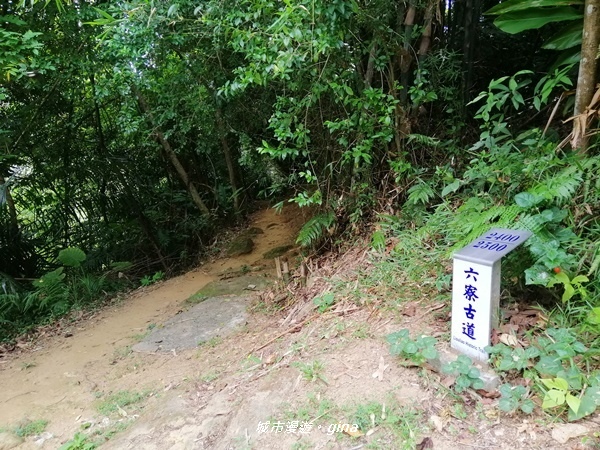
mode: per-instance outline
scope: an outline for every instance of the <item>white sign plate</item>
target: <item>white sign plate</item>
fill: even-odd
[[[531,232],[522,230],[513,230],[494,228],[487,233],[474,240],[472,243],[455,253],[454,258],[487,265],[492,265],[525,241],[533,234]]]

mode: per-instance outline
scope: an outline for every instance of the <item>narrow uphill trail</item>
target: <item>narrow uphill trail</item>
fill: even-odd
[[[302,224],[297,211],[287,207],[281,215],[271,208],[256,212],[251,218],[251,226],[265,231],[253,238],[255,245],[252,253],[231,258],[223,258],[149,288],[141,288],[130,295],[122,303],[101,310],[89,320],[81,321],[60,335],[36,342],[35,347],[14,358],[0,361],[0,427],[8,428],[27,421],[48,420],[47,432],[54,436],[44,444],[44,448],[57,448],[77,431],[83,422],[99,415],[94,406],[103,393],[141,389],[162,391],[172,380],[177,367],[171,367],[169,357],[132,354],[130,348],[146,333],[149,326],[160,324],[180,311],[187,299],[208,283],[218,280],[224,272],[245,267],[259,270],[264,267],[265,276],[273,275],[272,261],[263,260],[261,255],[275,247],[292,244],[298,229]],[[27,441],[18,448],[29,447]]]

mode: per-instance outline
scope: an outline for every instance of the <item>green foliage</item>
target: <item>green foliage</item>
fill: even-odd
[[[509,0],[496,5],[484,14],[497,15],[494,24],[504,32],[515,34],[528,30],[537,29],[554,22],[563,22],[567,23],[553,36],[544,43],[543,48],[554,50],[565,50],[575,48],[579,48],[581,44],[583,24],[583,16],[582,9],[577,7],[584,4],[583,0]],[[579,52],[562,55],[558,61],[562,60],[562,64],[580,61]]]
[[[3,79],[10,81],[12,77],[18,79],[30,75],[35,72],[44,73],[55,68],[50,62],[46,60],[40,55],[43,44],[40,38],[43,33],[30,30],[24,32],[16,31],[10,31],[4,26],[0,28],[0,69]],[[10,24],[17,29],[26,26],[26,22],[14,16],[8,15],[2,17],[4,24]],[[0,99],[2,99],[2,89],[0,86]]]
[[[88,436],[80,432],[77,432],[72,439],[68,441],[59,448],[59,450],[94,450],[97,446],[97,444],[93,443]]]
[[[564,291],[561,299],[563,303],[565,303],[572,299],[576,295],[580,295],[584,299],[588,297],[587,290],[583,287],[583,283],[589,282],[589,278],[584,275],[580,275],[576,276],[571,279],[563,272],[559,272],[554,275],[552,280],[548,281],[546,285],[549,287],[559,283],[563,285]]]
[[[385,249],[386,239],[385,235],[381,230],[377,230],[372,234],[371,239],[371,247],[376,251],[380,252],[384,250]]]
[[[526,387],[519,385],[513,386],[509,384],[504,384],[499,387],[499,391],[501,395],[498,406],[500,410],[509,413],[513,413],[518,409],[527,414],[531,414],[535,407],[534,403],[528,396],[529,393]]]
[[[442,371],[445,373],[456,377],[453,387],[456,392],[460,393],[470,388],[477,389],[483,389],[484,384],[480,377],[480,371],[475,367],[473,367],[473,363],[471,359],[464,355],[459,355],[456,360],[442,366]]]
[[[292,363],[292,366],[296,367],[301,373],[304,379],[310,382],[314,382],[321,381],[327,384],[327,381],[324,375],[324,365],[318,361],[314,361],[309,363],[298,362]]]
[[[336,218],[335,214],[332,212],[328,212],[315,215],[305,223],[299,232],[296,241],[296,243],[304,247],[316,246],[326,236],[326,232],[335,224]]]
[[[58,255],[58,259],[64,266],[78,268],[76,267],[80,267],[82,262],[86,260],[87,256],[81,249],[75,247],[72,247],[61,250]]]
[[[15,434],[20,437],[26,437],[38,435],[44,432],[49,422],[47,420],[39,419],[32,421],[28,421],[17,426],[14,431]]]
[[[522,348],[513,348],[503,344],[498,344],[494,346],[486,349],[492,358],[495,367],[498,371],[507,372],[514,370],[520,372],[528,368],[532,365],[532,360],[539,357],[541,353],[537,347],[531,346],[524,349]]]
[[[539,28],[551,22],[558,22],[574,20],[581,20],[581,14],[575,9],[567,7],[559,7],[551,9],[541,9],[536,7],[530,9],[522,10],[517,13],[513,13],[509,12],[502,14],[499,18],[494,21],[494,24],[507,33],[515,34],[526,30]]]
[[[487,348],[496,371],[523,374],[528,378],[533,379],[543,398],[542,408],[555,410],[555,414],[560,414],[567,409],[569,420],[577,420],[593,413],[600,404],[600,380],[598,371],[590,370],[590,364],[598,352],[587,348],[570,329],[548,328],[545,336],[534,337],[531,346],[524,349],[513,348],[500,344]],[[527,392],[519,387],[504,385],[501,388],[502,397],[500,406],[503,411],[511,412],[519,408],[523,411],[529,413],[531,404],[527,400]],[[588,367],[587,371],[582,369]]]
[[[352,423],[358,425],[359,429],[366,433],[372,429],[378,429],[385,437],[385,445],[391,448],[406,450],[416,448],[420,440],[423,433],[426,433],[422,413],[419,409],[410,407],[405,405],[399,405],[394,400],[388,401],[383,404],[376,402],[370,402],[356,406],[352,418]]]
[[[119,288],[119,284],[110,285],[106,275],[99,276],[84,272],[80,266],[78,271],[71,271],[85,258],[85,254],[78,249],[60,254],[60,258],[72,267],[60,267],[46,273],[32,282],[33,290],[16,291],[11,294],[0,294],[0,329],[4,338],[8,338],[28,327],[39,322],[64,315],[73,307],[83,307],[97,303],[106,297],[108,292]]]
[[[148,394],[147,393],[123,390],[111,394],[96,405],[96,408],[100,414],[107,416],[117,412],[121,409],[124,409],[138,404],[147,398]]]
[[[140,282],[142,286],[149,286],[163,279],[165,274],[161,271],[158,271],[151,276],[147,275],[141,278]]]
[[[325,312],[327,309],[335,303],[335,297],[333,293],[329,292],[316,297],[313,299],[313,303],[317,306],[317,310],[321,313]]]
[[[408,196],[407,203],[415,205],[420,203],[422,204],[426,204],[430,202],[435,195],[434,191],[428,183],[422,180],[417,184],[413,185],[408,191]]]
[[[438,357],[438,353],[436,347],[437,341],[435,338],[421,335],[416,337],[414,340],[410,338],[409,330],[404,329],[386,336],[386,340],[390,345],[390,352],[392,355],[399,356],[411,364],[419,366],[430,360],[432,360]]]
[[[557,377],[552,379],[542,379],[540,380],[546,389],[543,400],[542,409],[552,409],[568,406],[568,417],[570,421],[577,420],[594,413],[600,404],[600,388],[597,384],[588,387],[575,395],[571,393],[574,390],[578,391],[582,389],[577,380],[574,385],[564,378]]]

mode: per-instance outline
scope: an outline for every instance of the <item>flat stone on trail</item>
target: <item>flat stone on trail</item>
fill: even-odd
[[[163,326],[157,326],[140,342],[132,347],[132,351],[153,353],[160,352],[166,353],[170,352],[196,348],[200,344],[216,337],[230,334],[246,322],[247,314],[246,309],[252,298],[251,294],[246,296],[222,296],[209,298],[186,311],[176,315],[165,322]]]
[[[240,276],[223,280],[217,280],[209,283],[195,293],[196,296],[213,297],[228,295],[244,295],[244,291],[262,289],[269,285],[269,281],[267,278],[258,276]],[[255,286],[252,288],[248,287],[250,286]]]

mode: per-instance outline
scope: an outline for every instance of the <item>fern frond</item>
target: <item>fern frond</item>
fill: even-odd
[[[441,141],[433,137],[415,133],[408,135],[407,143],[415,142],[415,143],[427,146],[434,147],[438,147],[441,143]]]
[[[546,221],[538,214],[524,214],[519,217],[517,223],[518,228],[519,228],[531,231],[535,235],[540,235],[546,226]]]
[[[408,197],[407,202],[411,204],[415,205],[419,203],[426,204],[433,198],[435,194],[432,188],[425,181],[421,181],[420,183],[413,186],[408,190]]]
[[[511,228],[507,225],[513,224],[519,215],[523,211],[520,207],[516,205],[511,205],[506,207],[499,220],[499,224],[502,224],[501,228]]]
[[[494,205],[480,213],[469,209],[457,210],[456,216],[451,225],[455,244],[449,249],[449,254],[467,245],[493,227],[500,228],[513,229],[523,228],[530,229],[522,224],[517,219],[522,210],[518,205]],[[537,229],[539,224],[527,216],[529,221],[528,225]]]
[[[299,232],[296,241],[296,243],[304,247],[309,247],[316,244],[317,242],[321,240],[324,235],[325,231],[332,227],[336,219],[335,213],[331,212],[318,214],[305,223]]]
[[[583,182],[583,172],[577,166],[573,165],[565,168],[557,173],[552,175],[529,190],[533,194],[542,196],[547,200],[554,200],[559,204],[563,204],[569,201]]]
[[[385,235],[381,230],[377,230],[372,234],[371,241],[371,245],[374,251],[381,251],[385,248],[386,240]]]

